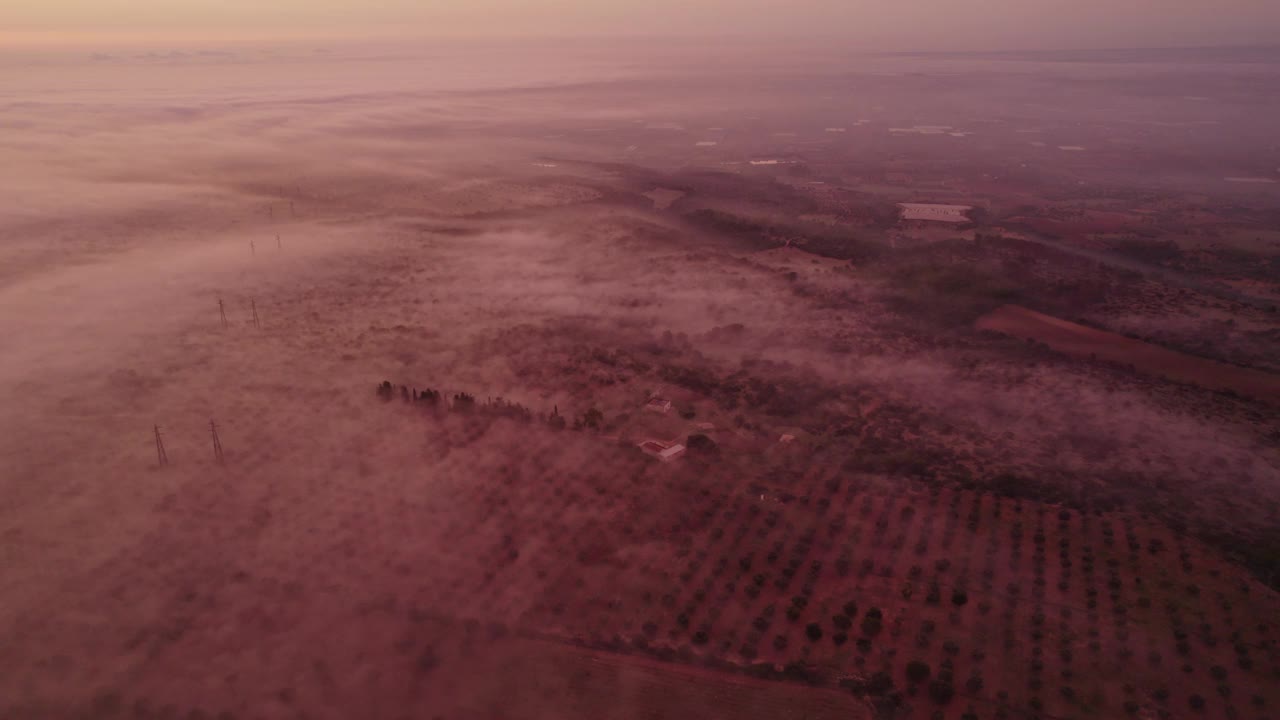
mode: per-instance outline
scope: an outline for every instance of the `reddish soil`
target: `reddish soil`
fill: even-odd
[[[979,330],[990,330],[1043,343],[1058,351],[1075,356],[1094,358],[1129,365],[1142,372],[1217,390],[1226,390],[1280,404],[1280,376],[1253,369],[1239,367],[1178,352],[1113,333],[1084,326],[1030,310],[1022,306],[1006,305],[980,318],[975,325]]]

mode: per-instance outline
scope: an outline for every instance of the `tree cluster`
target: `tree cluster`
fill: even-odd
[[[396,386],[389,381],[384,381],[376,387],[376,396],[385,402],[391,402],[398,394],[403,402],[437,411],[494,418],[503,417],[527,423],[537,421],[557,430],[569,427],[569,422],[559,412],[557,405],[550,414],[536,413],[524,405],[501,398],[488,398],[481,403],[475,395],[465,392],[457,392],[450,398],[439,390],[429,388],[422,390],[403,385]],[[576,430],[590,429],[595,430],[603,429],[605,421],[602,411],[593,407],[573,420],[572,428]]]

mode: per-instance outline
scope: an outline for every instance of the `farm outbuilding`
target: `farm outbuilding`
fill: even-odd
[[[967,213],[972,210],[972,206],[960,205],[929,204],[911,203],[899,203],[902,213],[902,219],[908,221],[919,221],[957,223],[966,223],[970,221]]]
[[[672,408],[672,403],[668,400],[657,397],[653,397],[646,403],[645,408],[647,410],[664,414],[668,413]]]
[[[664,462],[668,462],[677,458],[685,453],[686,449],[683,444],[653,440],[647,440],[637,445],[643,452]]]

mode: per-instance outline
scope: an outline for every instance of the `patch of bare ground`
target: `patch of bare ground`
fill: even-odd
[[[1280,376],[1249,368],[1243,368],[1181,353],[1120,335],[1070,322],[1014,305],[1005,305],[978,319],[975,325],[979,330],[989,330],[1044,343],[1056,350],[1078,357],[1097,359],[1128,365],[1143,372],[1216,390],[1228,390],[1247,397],[1255,397],[1274,404],[1280,404]]]
[[[686,194],[684,191],[665,188],[657,188],[643,194],[651,200],[652,200],[654,209],[661,210],[666,210]]]

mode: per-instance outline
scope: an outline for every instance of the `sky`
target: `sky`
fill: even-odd
[[[875,50],[977,50],[1224,45],[1274,42],[1280,35],[1280,1],[1274,0],[6,0],[0,3],[0,42],[31,43],[261,39],[302,37],[351,38],[382,36],[597,36],[601,35],[748,36],[821,36]]]

